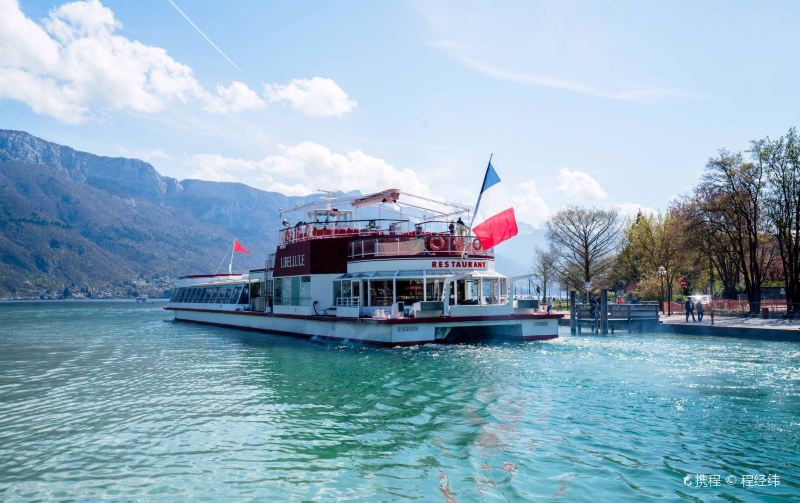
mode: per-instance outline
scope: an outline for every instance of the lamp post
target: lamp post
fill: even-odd
[[[664,301],[664,279],[667,273],[665,268],[663,266],[659,266],[657,273],[658,277],[660,278],[661,286],[660,305],[662,314],[664,314],[664,309],[663,305]]]

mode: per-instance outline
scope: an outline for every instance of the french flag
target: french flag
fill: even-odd
[[[518,234],[518,229],[513,208],[510,199],[501,183],[500,179],[490,161],[486,172],[473,219],[472,231],[480,242],[483,249],[489,249]]]

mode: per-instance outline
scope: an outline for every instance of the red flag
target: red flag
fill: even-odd
[[[240,242],[236,239],[234,241],[233,248],[233,252],[237,252],[245,254],[249,254],[251,252],[242,246]]]

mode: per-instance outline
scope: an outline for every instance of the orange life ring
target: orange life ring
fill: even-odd
[[[479,251],[482,249],[482,245],[479,239],[475,238],[474,240],[473,238],[472,246],[475,251]]]
[[[444,248],[445,244],[445,239],[440,236],[433,236],[429,242],[429,246],[432,251],[438,251]]]

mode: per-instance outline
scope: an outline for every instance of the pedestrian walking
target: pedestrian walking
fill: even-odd
[[[702,322],[704,314],[704,307],[701,301],[699,301],[696,305],[697,316],[697,320],[698,322]]]
[[[685,303],[684,308],[685,306],[685,317],[687,324],[689,320],[689,318],[690,314],[691,315],[692,321],[696,322],[694,311],[694,304],[691,298],[688,298]]]

